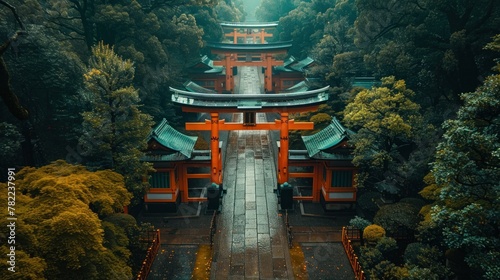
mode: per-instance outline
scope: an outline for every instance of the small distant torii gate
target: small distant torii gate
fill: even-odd
[[[273,34],[267,33],[265,29],[273,29],[277,27],[278,23],[279,22],[222,22],[220,24],[223,29],[228,29],[232,30],[228,33],[225,32],[225,37],[233,38],[233,43],[236,44],[238,43],[238,38],[243,38],[245,43],[247,43],[247,38],[252,38],[252,43],[257,43],[257,38],[259,38],[261,44],[265,43],[265,39],[273,36]],[[252,31],[256,29],[260,31],[257,33]],[[240,32],[243,28],[244,32]]]
[[[264,67],[265,71],[265,75],[264,88],[266,92],[272,92],[273,88],[272,79],[272,74],[273,66],[283,65],[283,61],[274,59],[273,55],[286,54],[288,50],[292,45],[291,42],[277,42],[279,43],[259,44],[238,44],[216,43],[207,43],[207,45],[211,50],[212,53],[222,57],[221,61],[214,61],[214,65],[220,66],[224,66],[226,70],[226,75],[225,90],[229,92],[233,92],[234,88],[233,67],[242,66],[251,66]]]

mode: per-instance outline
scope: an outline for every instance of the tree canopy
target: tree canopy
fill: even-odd
[[[486,279],[496,279],[499,268],[497,260],[500,255],[500,240],[498,234],[500,230],[500,183],[500,141],[498,132],[500,131],[500,75],[496,74],[486,78],[482,85],[476,91],[460,95],[464,103],[460,109],[456,119],[446,121],[444,125],[445,132],[443,136],[443,141],[438,145],[432,171],[439,189],[439,194],[436,198],[437,203],[431,211],[432,221],[443,230],[444,241],[449,248],[462,250],[465,254],[465,260],[473,268],[480,269]]]
[[[344,111],[344,120],[346,125],[356,130],[357,134],[352,137],[352,142],[355,147],[353,163],[361,167],[366,173],[364,179],[372,179],[372,184],[386,180],[384,186],[394,185],[392,174],[400,174],[397,170],[406,160],[407,154],[412,151],[411,147],[412,143],[422,128],[422,117],[419,111],[421,107],[411,99],[415,93],[406,87],[406,83],[402,80],[397,80],[393,77],[382,78],[382,86],[360,91],[346,107]],[[363,177],[359,177],[359,182],[363,184]],[[397,182],[394,188],[399,188]]]
[[[123,60],[108,46],[101,43],[93,48],[93,54],[89,62],[89,71],[84,75],[86,88],[83,95],[90,105],[90,110],[83,113],[83,128],[84,132],[80,140],[83,150],[83,155],[88,156],[85,161],[88,166],[99,169],[108,168],[115,170],[124,176],[128,189],[139,197],[144,193],[144,187],[141,182],[143,177],[147,175],[150,170],[150,164],[141,161],[141,156],[146,147],[146,138],[150,131],[153,124],[151,117],[140,110],[138,105],[139,101],[138,91],[134,89],[132,82],[134,75],[133,63],[127,60]]]
[[[124,254],[117,254],[117,250],[112,250],[105,244],[117,242],[110,236],[105,236],[105,225],[101,219],[114,216],[122,211],[124,206],[130,204],[131,194],[125,189],[123,176],[109,170],[90,172],[84,166],[72,165],[61,160],[40,168],[26,167],[16,174],[17,193],[16,198],[16,214],[19,218],[16,222],[16,253],[20,257],[19,270],[14,276],[18,279],[65,279],[130,279],[132,274],[127,262],[129,255],[128,242],[118,244]],[[0,196],[7,201],[7,192],[1,192]],[[1,251],[7,250],[7,244],[3,243]],[[6,263],[2,262],[2,269],[6,269]],[[6,233],[6,226],[1,232]],[[1,186],[6,189],[5,183]]]

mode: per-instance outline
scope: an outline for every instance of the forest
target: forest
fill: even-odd
[[[363,230],[367,244],[360,249],[360,262],[370,279],[498,279],[500,272],[500,75],[500,2],[496,0],[260,0],[251,15],[244,0],[0,0],[0,182],[7,182],[8,168],[16,168],[16,214],[25,218],[17,220],[17,253],[19,274],[7,274],[1,279],[132,279],[140,265],[143,249],[137,241],[143,229],[133,216],[121,213],[124,206],[136,207],[149,184],[140,180],[152,170],[150,165],[140,160],[146,146],[145,140],[152,126],[164,118],[180,131],[189,117],[171,103],[170,86],[181,86],[186,80],[185,68],[209,53],[205,43],[223,41],[220,21],[239,22],[249,19],[265,22],[279,21],[273,41],[294,41],[288,54],[298,58],[312,57],[317,63],[306,75],[330,87],[330,100],[315,113],[296,115],[296,119],[315,121],[315,130],[322,129],[335,116],[348,128],[356,132],[351,141],[354,147],[354,164],[359,168],[357,205],[365,215],[351,220],[351,225]],[[10,252],[7,242],[8,228],[3,227],[0,233],[0,250],[3,256]],[[352,86],[356,77],[370,77],[376,81],[371,88]],[[402,249],[392,236],[402,233],[414,241]],[[3,275],[9,265],[3,261],[0,265]],[[1,201],[7,201],[7,191],[1,191]],[[7,183],[0,183],[2,190],[7,190]],[[379,207],[378,201],[391,202]]]

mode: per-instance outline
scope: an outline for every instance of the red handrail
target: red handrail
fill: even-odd
[[[356,255],[348,235],[348,230],[345,226],[342,229],[342,243],[345,251],[355,275],[355,279],[358,280],[366,280],[366,276],[359,262],[357,255]]]
[[[158,250],[160,246],[160,231],[161,230],[157,229],[154,234],[154,238],[153,238],[151,246],[148,248],[146,256],[142,264],[141,269],[136,279],[139,280],[145,280],[147,277],[150,271],[152,265],[157,254]]]

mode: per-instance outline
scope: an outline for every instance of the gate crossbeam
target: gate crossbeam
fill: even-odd
[[[173,93],[171,98],[173,102],[181,105],[184,112],[210,113],[210,120],[194,123],[186,123],[186,130],[211,131],[210,141],[211,153],[211,181],[217,184],[222,184],[222,175],[221,148],[219,138],[219,131],[224,130],[280,130],[278,161],[278,184],[282,184],[288,181],[289,175],[288,167],[289,155],[289,130],[313,130],[315,125],[311,122],[296,122],[288,117],[291,112],[302,112],[310,110],[317,110],[320,104],[328,101],[328,86],[323,88],[299,93],[269,94],[241,94],[231,95],[188,92],[173,88],[169,88]],[[280,114],[280,118],[273,122],[253,123],[238,123],[232,122],[226,123],[224,119],[219,119],[219,114],[223,112],[238,112],[243,113],[274,112]]]
[[[275,122],[256,123],[255,125],[249,126],[242,123],[231,122],[227,123],[222,119],[218,121],[218,129],[221,130],[281,130],[282,127],[281,120],[275,120]],[[296,122],[291,118],[288,122],[288,130],[310,130],[314,129],[314,122]],[[186,130],[211,130],[211,120],[205,120],[205,122],[194,122],[186,123]]]

